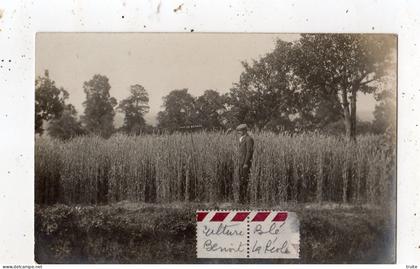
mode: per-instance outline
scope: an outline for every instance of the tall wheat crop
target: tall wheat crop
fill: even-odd
[[[221,202],[237,200],[239,184],[237,158],[238,137],[232,134],[202,132],[191,134],[151,135],[132,137],[119,134],[106,140],[99,137],[78,137],[66,142],[59,141],[46,137],[37,138],[35,145],[35,171],[36,203],[92,204],[117,202],[123,200],[149,202],[195,201]],[[394,157],[393,150],[383,146],[384,137],[378,136],[359,136],[356,143],[347,141],[343,138],[314,134],[286,135],[261,132],[253,135],[255,143],[253,163],[251,170],[249,185],[249,199],[252,204],[274,204],[287,201],[304,202],[319,202],[326,201],[364,203],[377,203],[389,199],[393,193]]]

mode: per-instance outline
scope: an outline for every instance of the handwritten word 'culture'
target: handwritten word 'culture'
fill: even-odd
[[[239,231],[233,228],[239,225],[237,224],[229,225],[225,224],[221,224],[215,229],[211,228],[205,225],[204,228],[203,233],[207,236],[214,235],[218,235],[237,236],[235,235],[241,236],[244,234],[243,233],[240,229]]]

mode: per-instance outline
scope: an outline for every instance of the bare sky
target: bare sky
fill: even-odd
[[[188,88],[190,93],[195,96],[201,95],[206,89],[213,89],[223,93],[228,91],[234,82],[238,81],[242,68],[241,61],[246,60],[257,59],[273,49],[277,38],[289,41],[299,38],[298,34],[239,34],[169,33],[38,33],[36,37],[36,76],[42,75],[45,69],[49,70],[50,76],[58,86],[65,88],[70,94],[69,102],[75,106],[80,116],[83,112],[82,102],[86,99],[83,90],[83,82],[91,79],[94,74],[107,75],[111,86],[111,95],[119,101],[128,96],[130,85],[139,84],[145,87],[149,95],[150,112],[145,116],[148,123],[154,124],[157,112],[161,110],[162,98],[172,90],[177,89]],[[358,105],[358,116],[364,120],[371,120],[375,102],[372,96],[360,95]],[[116,119],[116,125],[120,125],[122,116],[118,115]]]

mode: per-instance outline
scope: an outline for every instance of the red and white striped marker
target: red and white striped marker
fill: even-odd
[[[204,211],[196,211],[197,231],[197,257],[202,258],[299,258],[299,222],[295,213],[283,211],[254,211],[250,210],[246,211]]]
[[[248,221],[253,222],[259,222],[270,221],[277,222],[286,220],[289,212],[258,211],[260,212],[246,211],[196,211],[196,218],[197,222],[209,221],[212,222],[235,221],[234,222],[246,221],[248,216],[252,216],[252,218]]]

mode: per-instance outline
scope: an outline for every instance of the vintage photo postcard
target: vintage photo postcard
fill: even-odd
[[[35,39],[34,196],[35,261],[41,264],[72,263],[306,263],[392,264],[396,262],[397,166],[396,144],[397,48],[398,39],[396,34],[341,33],[120,33],[38,32]]]

